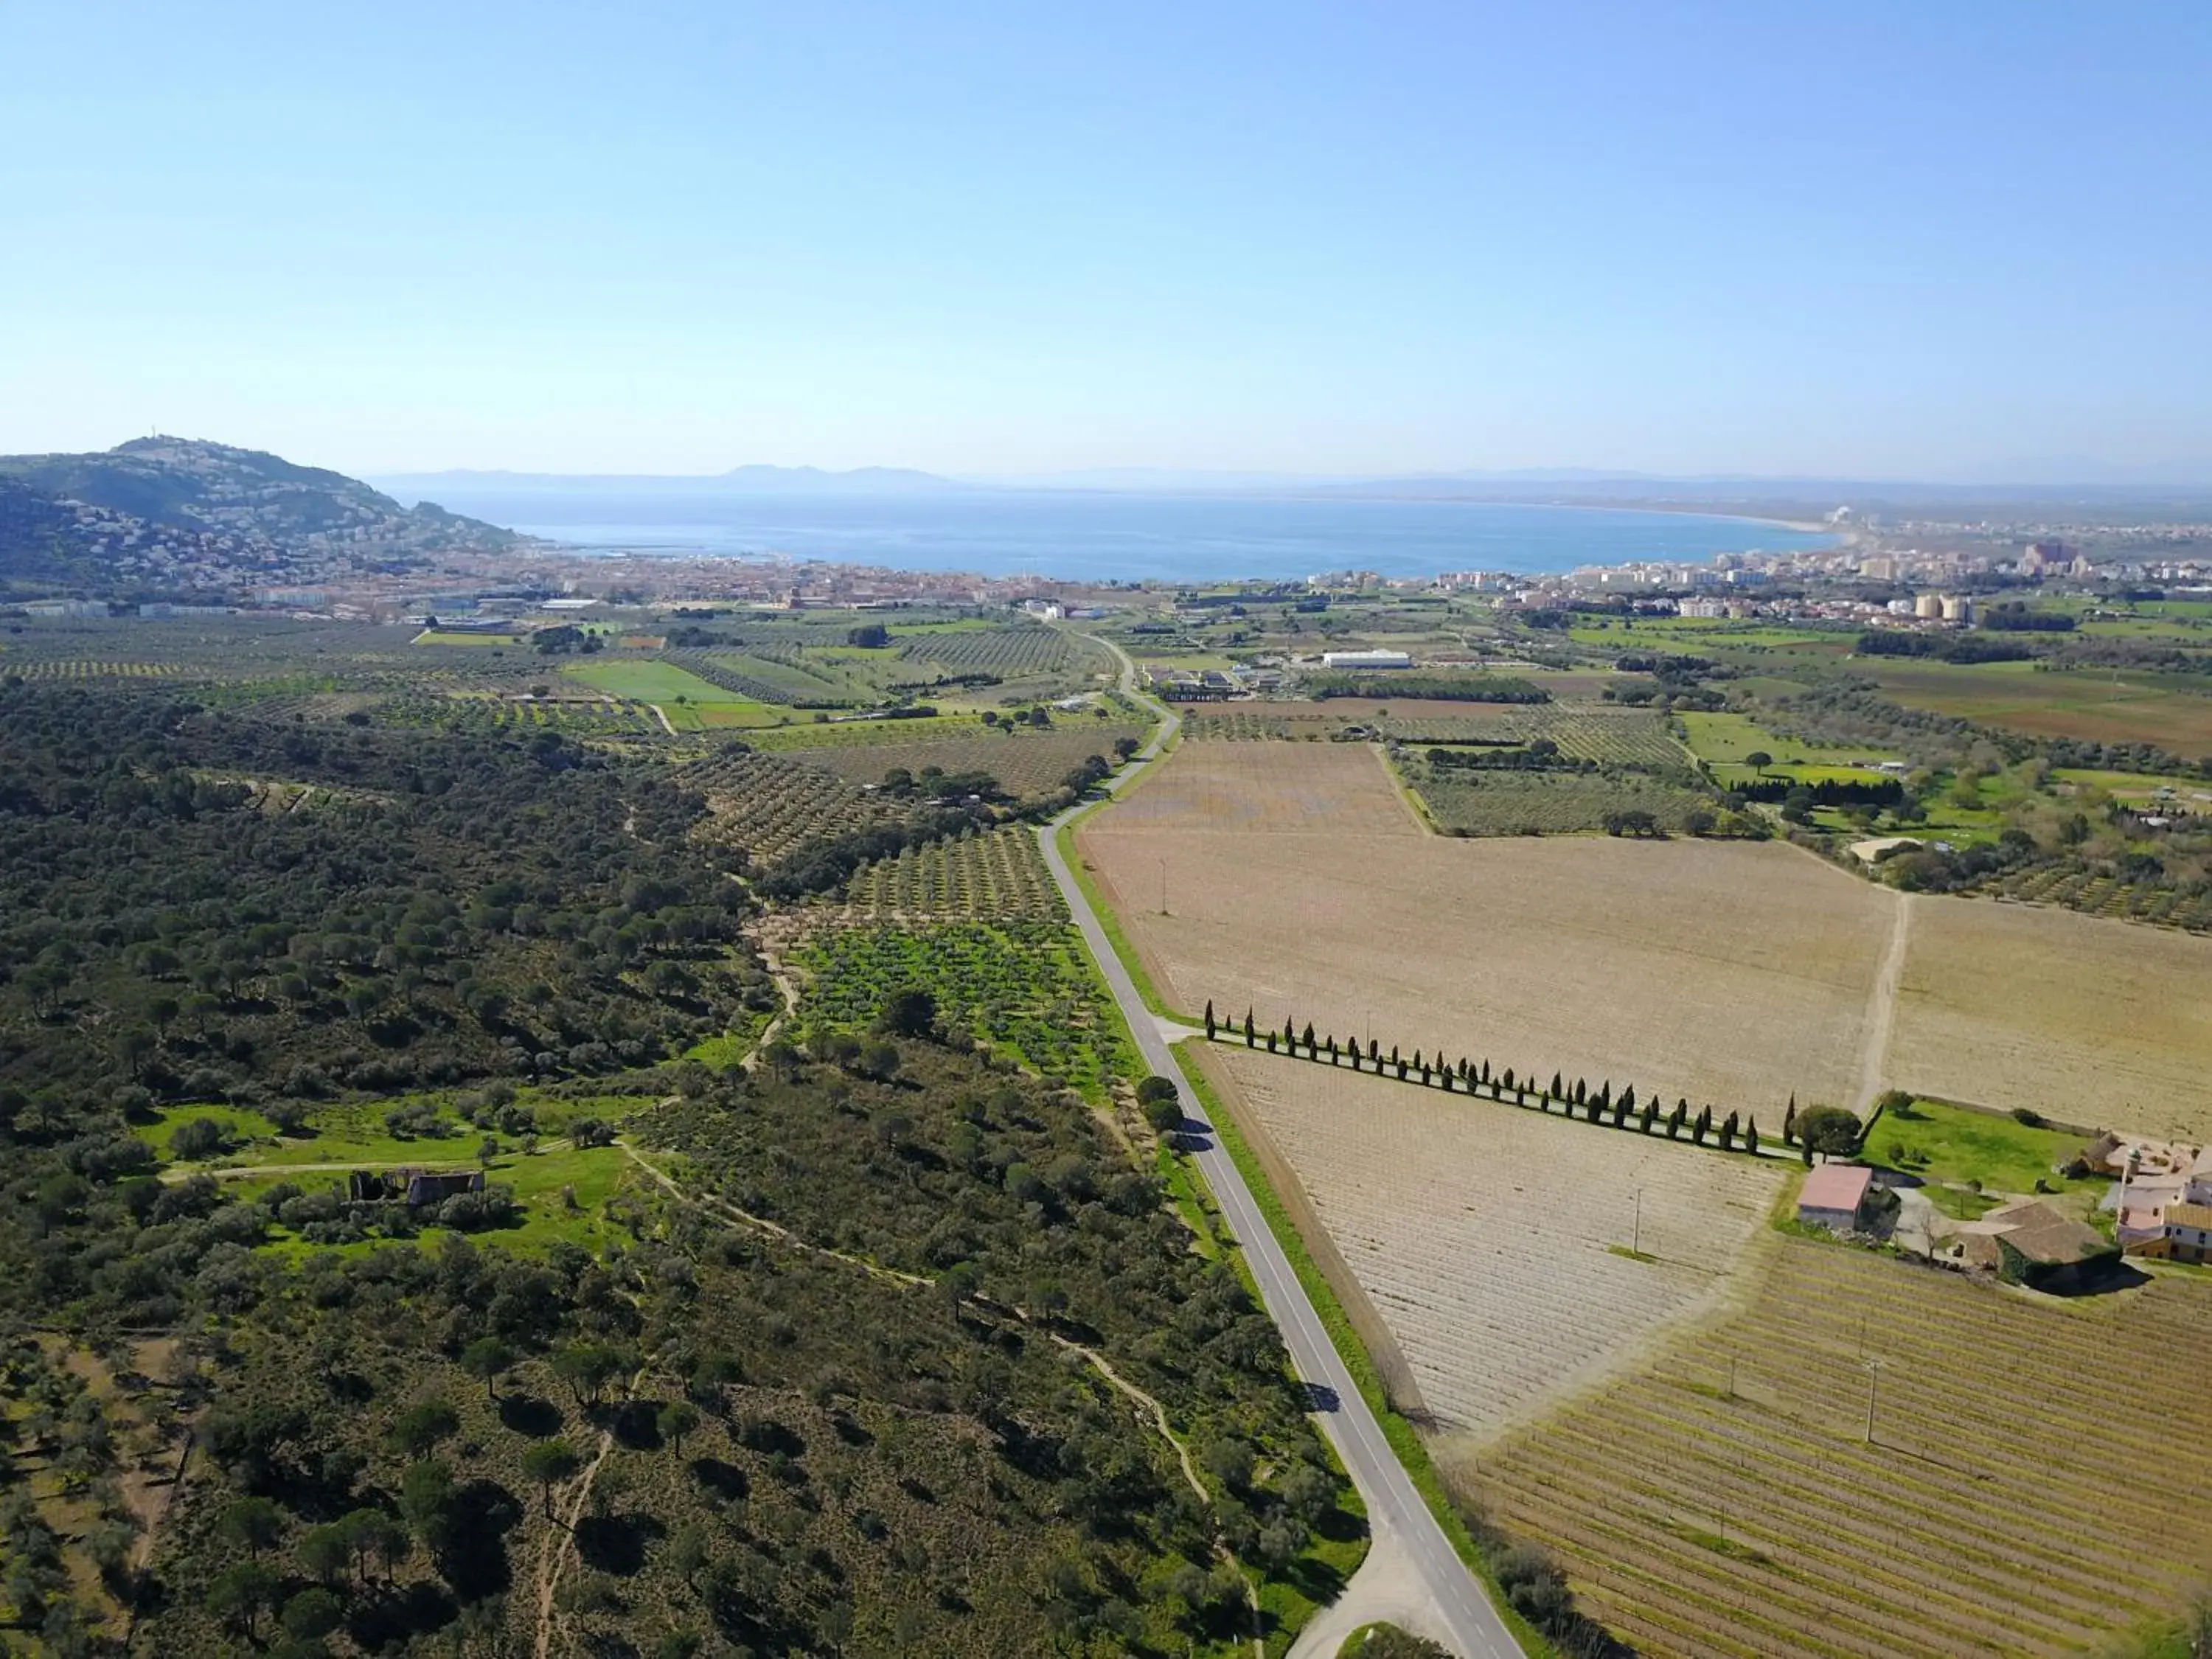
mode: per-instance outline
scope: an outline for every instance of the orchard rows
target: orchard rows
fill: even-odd
[[[896,857],[862,866],[843,893],[844,918],[852,922],[921,920],[986,920],[1066,921],[1066,909],[1037,849],[1034,835],[1025,828],[1009,827],[906,849]]]
[[[902,646],[902,655],[940,665],[957,673],[987,672],[1007,678],[1064,672],[1073,668],[1087,652],[1063,632],[1040,625],[1018,625],[1013,627],[933,633],[913,640]]]
[[[810,1015],[835,1026],[860,1030],[874,1020],[893,990],[926,988],[936,1000],[940,1024],[1016,1056],[1036,1071],[1096,1093],[1109,1076],[1134,1076],[1135,1055],[1072,927],[1059,923],[1011,921],[1002,925],[965,923],[915,927],[822,927],[794,947],[788,958],[812,979],[805,1006]]]
[[[2212,1447],[2196,1431],[2212,1360],[2212,1286],[2164,1279],[2119,1302],[2065,1305],[1835,1246],[1790,1239],[1755,1305],[1728,1325],[1682,1340],[1650,1371],[1578,1405],[1482,1461],[1483,1498],[1506,1528],[1558,1551],[1605,1620],[1647,1655],[1816,1655],[1881,1659],[1901,1651],[2075,1651],[2146,1613],[2179,1609],[2212,1553],[2212,1520],[2200,1499],[2212,1482]],[[1864,1437],[1871,1389],[1875,1433]]]
[[[680,786],[704,795],[713,817],[698,832],[701,837],[743,848],[756,866],[769,865],[807,842],[898,820],[902,815],[894,804],[868,793],[832,773],[783,755],[756,753],[732,744],[707,758],[682,767],[674,775]]]

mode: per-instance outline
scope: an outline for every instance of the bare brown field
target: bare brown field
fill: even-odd
[[[1285,1162],[1363,1297],[1384,1324],[1437,1429],[1451,1436],[1488,1437],[1633,1359],[1653,1333],[1716,1302],[1787,1177],[1788,1167],[1728,1156],[1228,1045],[1198,1045],[1203,1065],[1251,1139],[1265,1137]],[[1617,1255],[1636,1243],[1654,1261]]]
[[[1446,1475],[1514,1536],[1540,1540],[1566,1565],[1586,1607],[1650,1659],[1891,1659],[1898,1656],[2077,1653],[2146,1616],[2178,1613],[2212,1561],[2212,1443],[2202,1432],[2204,1378],[2212,1373],[2212,1286],[2167,1278],[2119,1296],[2060,1303],[1830,1244],[1783,1238],[1759,1293],[1740,1314],[1688,1328],[1635,1372],[1471,1460],[1446,1458]],[[1870,1384],[1876,1401],[1873,1443],[1865,1436]]]
[[[2212,1133],[2204,1078],[2212,1069],[2212,939],[2045,908],[1956,898],[1916,899],[1887,1069],[1901,1085],[1943,1097],[2006,1106],[2031,1103],[2058,1120],[2188,1139]]]
[[[1225,1017],[1241,1018],[1248,1004],[1263,1025],[1294,1016],[1326,1031],[1489,1059],[1496,1066],[1583,1077],[1748,1110],[1773,1130],[1793,1090],[1802,1100],[1848,1098],[1857,1078],[1863,1010],[1888,933],[1882,895],[1785,848],[1571,838],[1467,842],[1425,836],[1258,835],[1134,827],[1117,805],[1078,838],[1158,988],[1174,1006],[1196,1012],[1210,999]],[[1170,915],[1158,914],[1164,861]]]
[[[1364,744],[1304,745],[1187,744],[1160,769],[1111,810],[1116,828],[1153,831],[1204,830],[1311,836],[1391,836],[1411,839],[1423,833],[1374,750]]]
[[[1115,739],[1125,736],[1142,739],[1142,728],[1120,724],[1072,725],[1033,735],[981,735],[902,743],[842,744],[784,750],[793,759],[836,774],[854,784],[878,784],[894,768],[916,775],[931,765],[948,773],[978,771],[989,774],[1016,796],[1052,791],[1089,756],[1096,755],[1112,763]]]
[[[1188,1012],[1212,1000],[1224,1017],[1312,1020],[1322,1030],[1470,1055],[1547,1077],[1553,1070],[1751,1112],[1771,1132],[1787,1100],[1849,1102],[1887,1085],[2001,1109],[2032,1108],[2063,1121],[2212,1135],[2212,1100],[2197,1082],[2212,1070],[2212,940],[2065,913],[1952,897],[1914,898],[1900,994],[1887,1023],[1879,991],[1897,896],[1779,843],[1637,842],[1598,836],[1461,841],[1417,834],[1364,745],[1188,744],[1132,797],[1088,822],[1077,842],[1163,996]]]
[[[1460,720],[1522,705],[1483,704],[1449,700],[1346,697],[1316,701],[1244,701],[1216,704],[1192,704],[1181,710],[1187,733],[1194,738],[1265,734],[1289,738],[1321,740],[1347,726],[1372,725],[1383,716],[1408,720]]]

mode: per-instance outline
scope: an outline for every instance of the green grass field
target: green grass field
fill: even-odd
[[[1935,1101],[1917,1099],[1908,1112],[1889,1110],[1875,1127],[1869,1151],[1884,1162],[1911,1171],[1930,1183],[1978,1184],[1987,1193],[2034,1193],[2039,1180],[2061,1194],[2100,1189],[2106,1183],[2097,1179],[2070,1181],[2054,1172],[2081,1149],[2084,1136],[2023,1124],[2010,1118]]]
[[[625,659],[572,664],[562,669],[563,674],[615,696],[660,706],[678,726],[687,726],[681,714],[713,715],[711,720],[694,720],[690,730],[702,723],[718,726],[770,725],[786,712],[714,684],[672,664],[651,659]]]
[[[1763,727],[1752,716],[1729,713],[1685,713],[1676,716],[1682,723],[1687,744],[1694,754],[1713,765],[1717,780],[1725,783],[1738,776],[1748,779],[1752,771],[1742,763],[1747,754],[1763,751],[1772,757],[1776,769],[1804,767],[1816,775],[1832,775],[1863,780],[1867,775],[1845,764],[1853,760],[1884,761],[1902,758],[1895,751],[1870,747],[1814,744],[1778,734]]]
[[[1853,665],[1875,676],[1884,695],[1908,706],[2037,735],[2108,742],[2144,742],[2191,758],[2212,753],[2212,683],[2204,677],[2090,670],[2069,672],[2038,672],[2033,663],[2018,662],[1963,665],[1861,658]]]

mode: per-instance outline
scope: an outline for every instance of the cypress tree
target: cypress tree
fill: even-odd
[[[1668,1116],[1668,1131],[1670,1139],[1678,1139],[1686,1118],[1686,1101],[1678,1101],[1678,1104]]]
[[[1393,1065],[1400,1067],[1402,1076],[1402,1064],[1398,1045],[1394,1044],[1390,1053],[1390,1060]]]
[[[1593,1119],[1610,1109],[1611,1101],[1610,1080],[1601,1083],[1592,1114]]]
[[[1516,1088],[1515,1074],[1511,1067],[1506,1067],[1501,1074],[1503,1087],[1511,1090]]]
[[[1412,1063],[1414,1069],[1420,1072],[1425,1079],[1427,1068],[1424,1061],[1423,1052],[1417,1048]]]
[[[1701,1108],[1694,1122],[1694,1139],[1702,1146],[1711,1127],[1711,1110],[1709,1105]]]
[[[1759,1155],[1760,1141],[1754,1116],[1748,1121],[1746,1131],[1746,1151],[1754,1156]]]
[[[1213,1002],[1209,999],[1206,1006],[1204,1019],[1206,1040],[1211,1041],[1214,1039],[1216,1033],[1216,1019]]]
[[[1617,1110],[1624,1114],[1635,1109],[1637,1103],[1636,1092],[1632,1084],[1627,1087],[1620,1097]]]
[[[1555,1071],[1550,1085],[1548,1093],[1553,1097],[1559,1097],[1564,1092],[1563,1079],[1561,1073]]]
[[[1277,1052],[1277,1035],[1271,1028],[1266,1035],[1267,1046],[1269,1052],[1273,1054]]]
[[[1296,1029],[1294,1021],[1291,1017],[1286,1017],[1283,1035],[1285,1049],[1295,1054],[1296,1043]]]
[[[1378,1072],[1381,1068],[1381,1054],[1379,1041],[1370,1038],[1368,1046],[1368,1057],[1376,1066]]]
[[[1782,1138],[1785,1146],[1794,1144],[1796,1116],[1797,1112],[1793,1091],[1790,1097],[1782,1131]]]
[[[1310,1054],[1316,1053],[1316,1032],[1310,1020],[1304,1027],[1302,1036],[1303,1044]]]
[[[1721,1146],[1725,1150],[1734,1150],[1734,1144],[1740,1123],[1739,1115],[1732,1109],[1721,1125]]]
[[[1243,1034],[1248,1048],[1255,1047],[1255,1030],[1252,1011],[1249,1006],[1243,1023]]]
[[[1339,1050],[1337,1042],[1333,1034],[1327,1038],[1327,1048],[1332,1067],[1339,1064]]]
[[[1492,1073],[1489,1063],[1486,1058],[1480,1064],[1480,1080],[1486,1087],[1492,1083]]]
[[[1648,1135],[1654,1132],[1658,1117],[1658,1105],[1656,1095],[1646,1101],[1642,1111],[1641,1122],[1641,1132]]]
[[[1585,1079],[1578,1078],[1574,1088],[1573,1101],[1576,1105],[1585,1105],[1588,1099],[1588,1091]]]

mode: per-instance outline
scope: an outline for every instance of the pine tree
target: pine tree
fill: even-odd
[[[1206,1006],[1204,1018],[1206,1040],[1211,1041],[1214,1039],[1216,1033],[1216,1019],[1213,1002],[1209,999]]]
[[[1793,1091],[1790,1097],[1782,1131],[1782,1137],[1784,1146],[1794,1144],[1797,1110]]]

